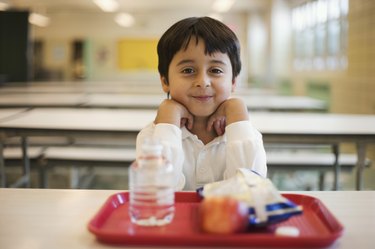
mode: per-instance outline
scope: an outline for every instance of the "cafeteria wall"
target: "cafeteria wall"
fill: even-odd
[[[344,70],[293,71],[291,77],[293,83],[293,92],[298,95],[308,95],[308,85],[312,82],[316,82],[320,87],[329,89],[330,95],[330,111],[336,113],[369,114],[375,114],[375,98],[373,93],[375,92],[375,65],[374,61],[375,51],[375,1],[367,0],[350,0],[349,4],[348,25],[347,68]]]
[[[119,56],[119,44],[125,40],[137,40],[144,44],[157,41],[165,30],[175,22],[183,18],[190,16],[201,16],[205,14],[199,12],[191,13],[185,13],[181,16],[181,12],[165,11],[146,14],[134,14],[136,21],[135,26],[127,28],[121,27],[114,22],[114,13],[105,13],[98,15],[96,13],[64,12],[53,13],[49,14],[51,21],[50,26],[42,28],[33,26],[32,31],[33,39],[44,42],[44,64],[48,71],[58,71],[58,78],[62,80],[70,80],[74,79],[75,66],[72,62],[72,43],[78,39],[84,42],[83,64],[85,72],[85,80],[92,81],[114,80],[117,81],[138,80],[159,81],[156,67],[153,68],[141,66],[135,70],[130,69],[128,70],[121,69],[121,63],[124,59]],[[236,15],[234,14],[226,16],[224,21],[233,28],[238,35],[242,44],[246,44],[244,37],[245,30],[244,25],[245,14]],[[156,46],[154,52],[156,57]],[[143,50],[140,45],[139,50]]]
[[[347,51],[347,67],[334,70],[297,70],[293,64],[293,36],[291,25],[291,11],[295,4],[307,1],[270,0],[268,9],[249,12],[235,13],[224,15],[224,22],[234,29],[241,41],[243,66],[239,82],[253,86],[277,88],[284,93],[296,95],[308,95],[325,98],[329,103],[329,111],[336,113],[375,113],[375,99],[372,93],[375,92],[375,65],[373,61],[375,50],[375,30],[373,26],[375,22],[375,1],[367,0],[349,0]],[[70,12],[50,13],[51,24],[45,28],[32,27],[32,39],[42,42],[44,51],[43,65],[50,72],[50,79],[70,80],[75,78],[77,67],[83,71],[83,80],[94,81],[104,81],[115,80],[120,81],[137,80],[158,81],[157,68],[141,67],[136,70],[124,70],[119,67],[119,42],[125,39],[131,40],[156,41],[169,26],[176,21],[189,16],[199,16],[207,14],[198,12],[181,14],[175,11],[135,14],[136,23],[134,27],[124,28],[117,25],[113,20],[114,14],[109,13],[97,15],[96,13]],[[72,63],[73,43],[78,40],[83,41],[84,49],[81,64]]]
[[[329,102],[329,111],[336,113],[358,113],[375,114],[375,99],[373,95],[375,91],[375,64],[373,60],[375,52],[375,1],[367,0],[349,0],[347,51],[347,67],[334,70],[297,70],[293,64],[293,40],[291,26],[291,9],[304,1],[271,0],[267,10],[256,10],[251,12],[235,13],[224,15],[224,22],[234,29],[241,41],[242,49],[243,70],[241,74],[240,82],[256,86],[279,88],[285,84],[289,87],[288,94],[299,95],[310,95],[314,93],[311,89],[311,85],[321,90]],[[124,39],[143,39],[144,41],[157,40],[164,31],[174,22],[188,16],[199,16],[207,14],[198,12],[181,14],[175,11],[135,14],[136,26],[128,28],[122,28],[113,21],[113,14],[80,13],[74,12],[65,12],[51,13],[51,24],[45,28],[38,28],[33,25],[32,34],[35,40],[41,40],[44,44],[44,65],[56,73],[52,74],[61,79],[66,80],[74,79],[74,73],[76,65],[72,62],[72,44],[77,40],[84,41],[83,64],[84,75],[86,80],[120,80],[125,82],[132,79],[148,80],[152,82],[158,81],[157,69],[143,68],[136,70],[123,70],[119,69],[118,42]]]

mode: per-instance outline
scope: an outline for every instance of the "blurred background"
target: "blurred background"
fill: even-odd
[[[174,0],[31,0],[0,0],[0,88],[38,84],[88,84],[93,83],[108,84],[113,83],[131,86],[135,82],[159,87],[156,47],[159,38],[166,29],[180,19],[191,16],[211,16],[227,24],[237,35],[241,41],[243,69],[238,79],[241,87],[252,89],[271,90],[279,95],[292,96],[306,96],[323,101],[326,105],[325,112],[352,114],[375,114],[375,1],[369,0],[193,0],[186,1]],[[371,160],[375,160],[375,146],[369,146],[367,156]],[[373,170],[368,170],[366,182],[375,182]],[[343,144],[342,151],[354,152],[353,146]],[[298,179],[305,184],[309,177],[304,176]],[[349,182],[353,177],[350,173],[347,177]],[[316,187],[303,185],[303,189]],[[289,188],[297,188],[298,183]]]

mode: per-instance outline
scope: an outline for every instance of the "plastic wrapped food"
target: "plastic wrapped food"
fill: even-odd
[[[196,191],[203,197],[210,197],[229,196],[238,200],[244,202],[248,205],[249,219],[249,226],[265,226],[283,221],[295,215],[303,213],[302,206],[299,206],[282,196],[270,180],[259,175],[255,172],[244,168],[239,168],[235,176],[226,180],[207,184]]]

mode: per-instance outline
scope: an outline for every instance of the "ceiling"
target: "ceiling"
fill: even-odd
[[[138,14],[157,12],[161,11],[166,12],[171,11],[175,12],[186,11],[193,11],[197,10],[208,13],[212,12],[212,5],[215,0],[118,0],[120,7],[118,12],[128,12]],[[33,11],[42,12],[46,14],[55,14],[61,12],[102,12],[92,0],[0,0],[0,2],[5,2],[16,8],[25,8],[30,9]],[[236,0],[230,11],[232,13],[236,12],[255,11],[267,8],[269,7],[271,0]]]

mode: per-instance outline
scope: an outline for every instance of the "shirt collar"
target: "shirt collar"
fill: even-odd
[[[197,141],[199,140],[197,136],[189,131],[185,126],[181,128],[182,134],[182,140],[189,138],[193,139],[193,140]],[[225,132],[222,136],[219,136],[217,137],[208,144],[214,143],[216,143],[225,142],[227,140]]]

